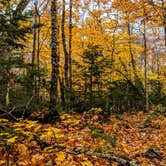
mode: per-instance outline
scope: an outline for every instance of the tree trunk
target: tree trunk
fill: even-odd
[[[9,75],[7,67],[4,63],[7,63],[9,54],[9,52],[7,48],[7,47],[8,46],[4,47],[4,49],[0,51],[0,72],[1,70],[0,75],[0,103],[4,106],[6,106],[6,97],[8,86],[9,79]]]
[[[38,4],[34,3],[35,10],[34,11],[34,23],[33,27],[34,25],[33,30],[33,43],[32,58],[32,63],[31,61],[32,67],[32,72],[31,70],[32,74],[31,72],[32,81],[31,79],[32,83],[32,89],[31,96],[33,96],[36,92],[36,82],[34,72],[35,68],[35,64],[36,50],[36,45],[37,31],[37,5]]]
[[[129,46],[129,50],[131,61],[131,63],[134,75],[135,82],[139,81],[138,80],[138,78],[136,68],[134,57],[132,49],[132,47],[131,42],[132,44],[131,39],[131,32],[130,27],[131,29],[130,24],[130,23],[128,20],[128,25],[127,26],[129,38],[129,44],[128,42]]]
[[[70,7],[69,12],[69,85],[70,93],[72,93],[72,0],[70,0],[70,2],[69,9]]]
[[[14,13],[14,15],[16,15],[22,13],[23,11],[26,7],[30,1],[31,0],[21,0],[16,9]]]
[[[143,32],[144,48],[144,70],[145,68],[144,72],[145,84],[145,111],[147,112],[149,109],[149,103],[148,88],[148,63],[147,50],[147,46],[146,31],[146,22],[145,17],[142,19],[144,19],[143,22],[144,31]],[[146,15],[145,6],[144,7],[144,17]]]
[[[40,84],[41,80],[40,73],[40,15],[38,10],[38,28],[37,41],[38,45],[37,43],[37,63],[38,77],[37,92],[37,101],[39,104],[40,96]]]
[[[10,91],[10,83],[9,81],[7,85],[6,98],[6,106],[8,107],[10,103],[10,99],[9,95]]]
[[[51,79],[50,96],[50,111],[54,111],[55,115],[58,116],[58,113],[55,108],[58,102],[58,84],[59,70],[59,66],[58,49],[58,28],[57,11],[57,0],[52,0],[51,3],[51,26],[52,30],[51,41],[51,60],[52,68]]]
[[[93,97],[93,66],[94,62],[91,62],[89,70],[89,75],[90,79],[89,77],[90,81],[89,87],[90,95],[90,100],[92,103]]]
[[[60,78],[59,77],[60,87],[61,101],[63,108],[65,105],[65,90],[64,79],[62,76],[62,79]]]
[[[65,87],[65,99],[68,100],[69,94],[69,78],[68,80],[69,76],[68,78],[69,74],[69,54],[67,50],[66,43],[65,27],[65,8],[66,2],[67,1],[63,0],[63,4],[62,15],[62,22],[61,26],[62,36],[63,49],[65,61],[64,64],[64,71]]]

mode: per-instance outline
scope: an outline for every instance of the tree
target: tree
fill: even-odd
[[[58,28],[57,11],[57,0],[52,0],[51,3],[51,27],[52,31],[51,40],[51,62],[52,68],[51,77],[50,94],[50,109],[56,117],[59,117],[59,115],[56,109],[56,107],[58,103],[58,88],[59,70],[59,63],[58,46]]]
[[[69,73],[69,54],[67,50],[66,43],[65,27],[65,15],[66,17],[65,12],[65,8],[66,2],[67,1],[63,0],[62,11],[62,23],[61,27],[62,31],[62,36],[63,50],[65,59],[64,66],[64,72],[65,84],[65,88],[66,86],[65,90],[67,93],[69,86],[69,79],[68,81]]]
[[[2,96],[2,104],[4,104],[8,107],[10,102],[9,96],[10,86],[10,80],[12,75],[11,70],[20,65],[20,61],[17,61],[17,56],[18,56],[22,57],[19,55],[15,55],[15,50],[22,50],[25,45],[20,42],[21,41],[26,41],[26,35],[29,31],[30,33],[31,28],[27,26],[22,26],[21,23],[24,23],[27,19],[28,14],[26,13],[22,13],[23,11],[26,7],[29,2],[29,0],[22,0],[19,4],[11,4],[13,3],[7,1],[3,2],[0,2],[2,7],[1,10],[0,19],[2,24],[0,29],[1,34],[1,38],[0,42],[2,46],[0,49],[1,61],[0,68],[4,76],[1,77],[2,86],[1,84],[2,90],[1,88]],[[15,9],[14,5],[17,5]]]
[[[148,88],[148,64],[147,49],[147,45],[146,30],[146,11],[145,4],[143,4],[143,17],[144,15],[143,22],[143,33],[144,49],[144,65],[145,71],[144,69],[145,81],[145,111],[147,112],[149,109],[149,103]]]
[[[86,72],[85,75],[86,78],[85,79],[89,81],[87,81],[89,92],[89,98],[92,103],[94,95],[94,90],[98,90],[98,92],[99,94],[101,90],[100,87],[101,82],[100,81],[101,75],[103,71],[103,67],[101,65],[101,61],[103,60],[103,56],[102,51],[97,45],[93,46],[90,45],[86,48],[88,49],[84,51],[83,56],[83,60],[84,62],[87,66],[88,71],[84,71]],[[97,84],[97,89],[95,87],[93,86]]]
[[[73,27],[72,22],[72,13],[73,3],[72,2],[74,1],[70,0],[70,2],[69,9],[70,7],[69,12],[69,83],[70,93],[72,93],[72,25]]]
[[[31,70],[32,74],[32,94],[30,95],[34,96],[32,95],[36,96],[36,85],[37,87],[36,82],[36,80],[34,72],[35,72],[35,66],[36,52],[37,42],[36,44],[37,40],[36,41],[37,37],[37,26],[38,22],[37,19],[38,13],[37,4],[38,3],[34,2],[34,12],[33,16],[34,14],[33,23],[34,21],[33,26],[33,41],[32,56],[32,63],[31,61],[32,68],[32,72]]]

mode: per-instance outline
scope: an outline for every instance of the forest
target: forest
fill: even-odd
[[[0,166],[100,166],[166,166],[166,161],[166,0],[161,0],[0,0]]]

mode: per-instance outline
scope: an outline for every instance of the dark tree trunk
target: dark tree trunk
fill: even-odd
[[[93,97],[93,66],[94,62],[92,61],[90,65],[89,73],[90,79],[89,77],[90,81],[89,89],[90,93],[90,100],[92,103]]]
[[[64,64],[64,77],[65,83],[64,81],[65,85],[64,83],[65,87],[64,86],[65,90],[64,88],[65,92],[65,99],[68,100],[69,96],[69,54],[67,50],[66,43],[65,27],[65,15],[66,17],[65,12],[65,8],[66,2],[67,1],[63,0],[63,4],[62,15],[62,22],[61,27],[62,35],[62,39],[63,49],[65,61]]]
[[[40,15],[38,10],[38,28],[37,43],[38,43],[37,46],[37,69],[39,74],[38,77],[37,92],[37,101],[39,104],[40,97],[40,93],[39,95],[40,91],[40,84],[41,80],[40,73]]]
[[[61,28],[62,32],[62,36],[63,50],[65,58],[64,73],[65,71],[65,85],[67,89],[68,87],[69,82],[68,79],[68,75],[69,71],[68,73],[69,67],[69,56],[66,46],[66,42],[65,27],[65,18],[66,14],[65,13],[65,8],[66,2],[67,1],[63,0],[63,4],[62,17],[62,24]]]
[[[59,115],[56,109],[56,108],[58,101],[58,85],[59,69],[59,65],[58,48],[58,28],[57,11],[57,0],[52,0],[51,3],[51,26],[52,30],[51,43],[51,60],[52,68],[51,79],[50,96],[50,111],[53,112],[54,110],[54,115],[58,117],[59,117]]]
[[[132,68],[133,70],[134,76],[136,83],[138,80],[138,78],[136,68],[134,57],[132,49],[132,47],[131,42],[132,44],[131,39],[131,28],[130,30],[131,26],[130,28],[130,23],[128,20],[128,25],[127,26],[129,38],[129,44],[128,42],[129,46],[129,49],[131,61]]]
[[[62,76],[62,80],[60,77],[59,79],[60,85],[61,97],[61,101],[63,108],[65,104],[65,91],[64,78]]]
[[[70,0],[70,4],[69,9],[70,7],[69,12],[69,83],[70,93],[72,93],[72,0]]]
[[[0,52],[0,72],[1,70],[0,75],[0,104],[1,102],[2,106],[6,106],[8,105],[6,100],[7,98],[7,94],[9,89],[7,88],[9,88],[8,84],[9,86],[10,76],[9,71],[6,65],[4,65],[5,62],[6,64],[9,58],[9,54],[10,52],[6,47],[5,50],[1,51]]]

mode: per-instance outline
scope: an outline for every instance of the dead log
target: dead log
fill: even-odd
[[[118,162],[120,165],[125,166],[139,166],[136,162],[128,158],[123,157],[115,154],[111,152],[112,153],[106,153],[92,152],[88,150],[83,149],[83,147],[78,147],[70,148],[63,146],[60,145],[56,143],[54,144],[53,145],[41,140],[40,139],[40,138],[35,135],[33,135],[34,142],[35,141],[36,141],[38,145],[39,145],[41,149],[43,149],[47,147],[52,146],[55,148],[59,148],[58,149],[65,152],[69,154],[79,155],[80,154],[84,154],[90,156],[95,156],[100,158],[104,158],[112,162],[113,161]]]

